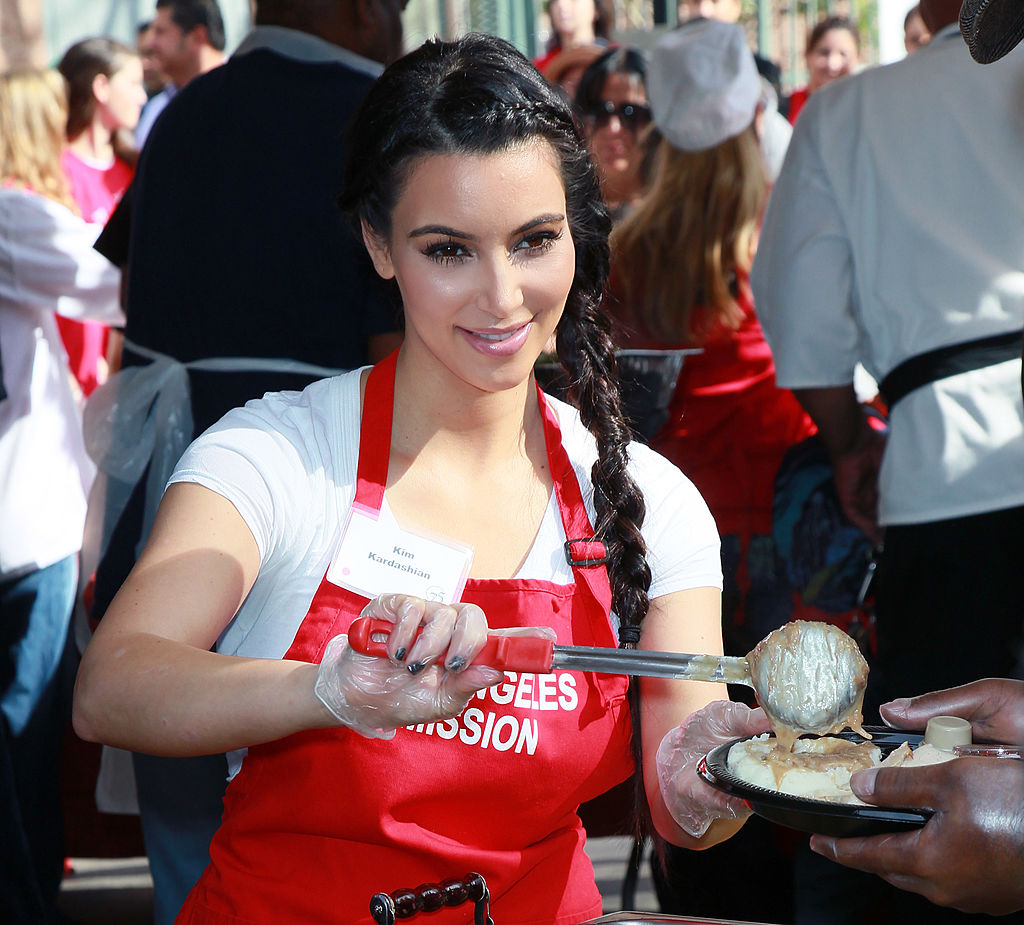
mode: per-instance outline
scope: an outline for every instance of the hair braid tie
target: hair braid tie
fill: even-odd
[[[641,629],[640,625],[620,623],[618,630],[619,648],[624,649],[635,649],[638,645],[641,633]]]

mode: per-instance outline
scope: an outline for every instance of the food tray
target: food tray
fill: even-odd
[[[728,754],[733,745],[746,740],[738,739],[714,748],[699,763],[698,774],[714,787],[744,799],[755,813],[770,821],[801,831],[836,836],[862,836],[912,830],[923,826],[932,814],[929,810],[916,808],[892,808],[846,804],[805,798],[779,793],[748,783],[731,772],[727,765]],[[872,736],[872,742],[880,748],[884,757],[906,741],[914,747],[923,739],[922,735],[895,730],[880,726],[867,726],[867,730]],[[849,741],[859,741],[862,737],[847,730],[838,736]]]

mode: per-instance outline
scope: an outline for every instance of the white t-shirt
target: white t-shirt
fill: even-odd
[[[955,23],[939,31],[925,48],[896,63],[839,80],[813,94],[797,121],[781,174],[771,193],[751,278],[757,310],[776,363],[778,384],[793,389],[841,386],[852,383],[858,361],[878,381],[903,361],[920,352],[1024,328],[1024,133],[1021,115],[1024,45],[994,64],[980,69],[969,53]],[[1024,407],[1021,403],[1019,359],[946,378],[906,396],[895,408],[879,483],[882,524],[911,524],[983,513],[1024,504]]]
[[[359,370],[314,383],[301,392],[270,393],[230,412],[189,447],[169,481],[198,483],[222,495],[234,505],[251,530],[260,552],[261,566],[253,588],[217,644],[218,651],[234,655],[280,658],[287,651],[336,550],[354,494],[358,454],[360,413]],[[642,529],[652,573],[651,599],[691,587],[722,587],[719,540],[712,516],[693,484],[672,464],[642,444],[630,446],[630,473],[645,495],[647,514]],[[517,576],[569,584],[574,579],[563,555],[564,531],[553,497],[532,549]],[[596,444],[572,407],[549,397],[559,419],[563,441],[578,478],[590,517],[594,519],[593,492],[588,473],[596,457]]]

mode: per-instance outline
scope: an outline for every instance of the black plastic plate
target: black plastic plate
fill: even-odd
[[[845,804],[804,798],[774,792],[746,782],[731,772],[727,765],[728,754],[733,745],[745,740],[740,739],[719,746],[708,753],[698,765],[698,773],[712,786],[745,800],[756,814],[784,826],[806,832],[837,836],[862,836],[911,830],[923,826],[933,814],[927,809],[891,808]],[[914,746],[922,740],[922,735],[892,730],[886,727],[865,727],[872,735],[872,742],[880,748],[884,757],[904,742]],[[847,730],[838,736],[851,741],[861,741],[861,736]]]

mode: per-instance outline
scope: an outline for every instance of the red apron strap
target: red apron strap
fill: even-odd
[[[546,447],[556,494],[566,536],[566,554],[577,582],[582,582],[601,606],[606,615],[611,610],[611,590],[605,562],[606,552],[602,543],[594,538],[594,528],[590,521],[576,474],[562,441],[558,419],[538,384],[537,389],[539,405],[543,416]]]
[[[356,488],[354,504],[378,513],[382,506],[388,471],[395,390],[395,374],[398,353],[397,349],[371,369],[366,386],[362,412]]]

